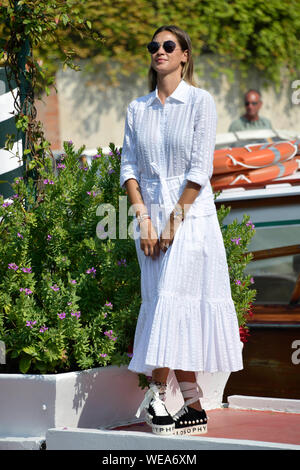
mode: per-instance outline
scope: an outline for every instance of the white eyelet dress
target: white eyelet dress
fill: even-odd
[[[199,194],[176,232],[173,242],[165,253],[161,251],[159,257],[154,260],[141,250],[138,225],[135,220],[135,244],[141,272],[141,294],[142,300],[136,328],[132,358],[128,368],[132,371],[151,375],[154,368],[167,367],[174,370],[214,372],[221,371],[231,372],[243,369],[239,328],[234,304],[232,299],[225,248],[219,224],[210,181],[212,174],[217,119],[214,100],[208,91],[189,85],[183,79],[163,106],[156,90],[131,102],[128,106],[121,162],[120,184],[123,188],[127,179],[134,178],[139,183],[143,199],[159,236],[170,213],[179,199],[188,179],[202,186]]]

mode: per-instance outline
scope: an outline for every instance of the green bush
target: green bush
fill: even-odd
[[[23,179],[18,178],[13,185],[15,192],[12,203],[0,201],[0,239],[0,339],[6,344],[7,364],[1,369],[9,372],[36,373],[53,373],[106,365],[112,363],[125,363],[129,361],[128,352],[132,342],[139,305],[139,285],[135,249],[131,239],[115,240],[109,238],[102,240],[96,235],[96,228],[99,221],[96,211],[99,204],[108,201],[117,207],[118,195],[125,192],[119,188],[118,176],[120,153],[112,144],[110,154],[107,159],[99,149],[90,166],[82,165],[80,157],[84,147],[75,152],[72,143],[64,143],[65,154],[58,162],[56,172],[52,171],[52,161],[48,161],[46,168],[40,172],[40,191],[36,200],[33,180],[29,178],[26,186]]]
[[[140,272],[133,237],[119,238],[119,197],[127,194],[119,187],[120,151],[111,143],[109,156],[104,156],[100,147],[88,166],[81,157],[84,147],[75,152],[72,142],[64,142],[65,153],[57,162],[56,169],[50,159],[46,161],[46,167],[39,171],[39,182],[37,187],[31,177],[26,182],[21,178],[16,178],[13,186],[15,193],[11,201],[0,201],[0,338],[6,345],[6,365],[0,366],[3,372],[44,373],[64,372],[114,364],[129,364],[136,322],[141,301],[140,294]],[[241,225],[235,222],[226,227],[221,223],[230,209],[221,208],[218,212],[228,260],[232,292],[241,328],[245,326],[247,315],[256,291],[249,289],[251,278],[242,274],[245,267],[252,255],[244,256],[246,248],[255,231],[246,215]],[[96,208],[105,203],[115,207],[116,237],[103,237],[100,215]],[[130,202],[126,201],[126,212]]]
[[[229,214],[231,208],[222,205],[218,210],[218,217],[223,237],[226,253],[229,271],[232,298],[234,302],[240,328],[240,333],[241,341],[246,342],[249,334],[247,325],[247,321],[252,314],[252,307],[256,294],[256,290],[251,287],[255,280],[250,274],[246,275],[244,271],[246,267],[254,256],[250,253],[247,253],[247,248],[251,240],[255,233],[255,227],[251,220],[249,215],[244,214],[240,224],[236,218],[231,224],[225,225],[223,223],[224,218]]]

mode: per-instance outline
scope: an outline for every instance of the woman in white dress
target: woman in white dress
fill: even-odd
[[[120,185],[125,187],[136,216],[135,221],[139,236],[135,239],[137,254],[141,270],[141,292],[142,300],[134,340],[133,356],[128,370],[152,376],[152,381],[137,414],[146,409],[146,419],[155,434],[198,434],[207,430],[207,416],[201,405],[202,392],[197,384],[195,372],[237,371],[243,368],[238,323],[231,292],[225,248],[219,224],[210,181],[212,174],[217,119],[214,100],[208,92],[195,86],[193,79],[193,64],[190,38],[187,33],[175,26],[163,26],[156,31],[147,47],[151,55],[151,64],[149,72],[150,93],[131,102],[127,110],[121,164]],[[174,371],[186,404],[174,416],[170,416],[164,402],[167,379],[170,369]]]

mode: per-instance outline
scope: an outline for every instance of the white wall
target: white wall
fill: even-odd
[[[92,77],[80,72],[69,70],[57,72],[57,86],[59,94],[60,126],[61,137],[62,141],[71,139],[77,147],[84,144],[89,148],[105,147],[111,142],[122,146],[125,114],[128,103],[133,99],[148,93],[146,78],[130,77],[121,81],[121,85],[115,88],[104,86],[101,74]],[[202,70],[202,77],[196,74],[197,81],[199,86],[208,90],[215,98],[218,114],[218,133],[227,132],[231,121],[243,113],[243,93],[250,88],[257,88],[261,90],[263,98],[263,104],[260,114],[270,119],[274,128],[281,129],[294,130],[300,135],[300,105],[293,104],[291,100],[293,91],[291,78],[287,75],[282,78],[281,85],[278,93],[273,85],[267,89],[262,88],[264,77],[257,72],[250,72],[247,80],[243,82],[239,72],[235,72],[233,84],[229,82],[224,74],[218,78],[211,78],[212,67],[210,61],[216,62],[218,58],[205,56],[196,63]],[[95,81],[91,86],[90,81]]]

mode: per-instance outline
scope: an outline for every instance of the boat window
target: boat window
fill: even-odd
[[[260,304],[289,304],[300,272],[300,253],[298,254],[289,254],[282,256],[271,257],[252,261],[248,264],[245,270],[245,274],[251,274],[255,282],[250,286],[257,290],[255,303]],[[256,232],[247,250],[252,252],[260,250],[267,250],[273,248],[287,247],[299,244],[300,238],[300,222],[299,225],[273,226],[265,227],[255,227]]]
[[[279,247],[288,246],[300,243],[300,220],[298,221],[291,221],[291,224],[281,225],[275,225],[271,223],[268,227],[264,224],[266,226],[260,226],[263,224],[255,223],[255,234],[248,246],[248,251],[254,251]]]

